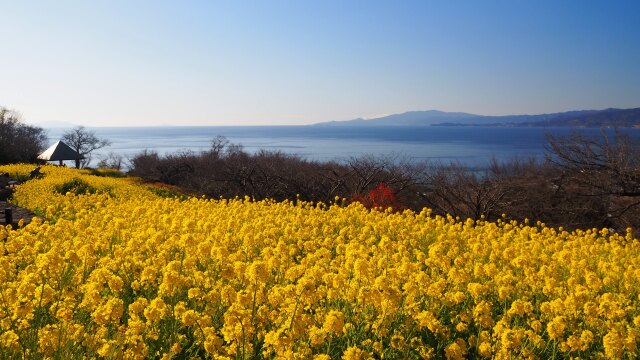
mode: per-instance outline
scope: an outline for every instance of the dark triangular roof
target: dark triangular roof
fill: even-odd
[[[81,159],[85,158],[62,141],[58,141],[38,156],[38,159],[50,161],[69,160],[73,160]]]

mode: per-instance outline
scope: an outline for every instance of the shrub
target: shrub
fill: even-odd
[[[97,189],[86,182],[78,178],[74,178],[74,179],[67,181],[62,184],[55,186],[55,191],[60,194],[64,195],[68,193],[72,193],[76,195],[93,194],[97,193]]]
[[[97,169],[90,169],[89,172],[90,175],[98,176],[102,177],[123,178],[127,176],[127,175],[116,169],[106,168],[99,168]]]
[[[368,192],[365,196],[357,195],[351,199],[355,202],[359,202],[368,208],[373,209],[375,208],[380,209],[386,209],[390,208],[394,211],[400,211],[404,208],[397,199],[393,190],[383,182],[381,182],[373,189]]]

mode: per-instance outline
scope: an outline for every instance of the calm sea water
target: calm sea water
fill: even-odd
[[[233,143],[242,145],[247,152],[254,152],[260,149],[278,150],[312,160],[327,161],[345,161],[351,158],[366,155],[395,155],[417,161],[427,160],[445,162],[457,161],[472,167],[484,167],[492,158],[507,159],[515,157],[543,157],[547,133],[566,135],[573,130],[565,128],[456,127],[331,127],[309,126],[252,126],[246,127],[114,127],[90,128],[99,137],[109,139],[113,145],[94,153],[93,164],[110,152],[130,157],[146,149],[163,154],[184,150],[203,151],[208,149],[213,138],[217,136],[224,136]],[[52,143],[58,140],[65,129],[49,129],[49,136]],[[640,140],[640,129],[627,129],[623,131],[636,140]],[[599,135],[600,129],[581,129],[588,134]]]

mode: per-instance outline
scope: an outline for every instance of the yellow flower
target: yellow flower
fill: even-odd
[[[144,314],[145,318],[151,321],[157,321],[161,319],[164,315],[166,310],[166,305],[161,298],[156,298],[151,301],[148,307],[144,310]]]
[[[362,350],[355,346],[351,346],[346,349],[342,356],[342,360],[363,360],[368,359],[369,355],[366,351]]]
[[[604,336],[603,341],[606,356],[610,358],[621,358],[622,355],[625,349],[624,339],[619,332],[615,331],[610,331]]]
[[[547,332],[550,338],[558,341],[562,340],[564,332],[566,325],[564,318],[561,316],[556,316],[552,321],[548,323],[547,328]]]
[[[123,305],[123,300],[116,298],[111,298],[103,304],[97,307],[92,314],[94,320],[97,324],[104,325],[111,323],[117,323],[119,322],[124,310]]]
[[[390,341],[391,347],[395,349],[400,349],[404,347],[406,343],[404,338],[401,334],[397,333],[396,333],[391,337]]]
[[[482,342],[478,347],[478,352],[481,356],[486,357],[490,357],[492,354],[492,347],[490,343],[486,342]]]
[[[148,305],[148,302],[146,298],[141,297],[132,302],[129,306],[129,312],[137,315],[142,314],[145,309]]]
[[[0,344],[1,348],[9,349],[13,351],[18,351],[20,347],[18,334],[17,335],[14,331],[10,330],[0,334]]]
[[[191,326],[195,324],[197,322],[198,318],[198,314],[193,310],[187,310],[182,314],[181,319],[182,323],[186,326]]]
[[[267,278],[268,274],[267,265],[262,261],[255,261],[248,267],[247,272],[247,276],[251,282],[257,283],[258,282],[264,282]]]
[[[201,297],[202,296],[202,292],[200,288],[192,288],[188,290],[188,298],[191,299],[197,299]]]
[[[332,333],[338,335],[342,333],[344,325],[344,316],[342,312],[337,310],[330,310],[328,314],[326,315],[325,320],[323,324],[323,330],[328,333]]]
[[[456,341],[448,345],[445,349],[445,357],[448,359],[464,359],[464,357],[467,353],[466,343],[461,339],[456,339]]]

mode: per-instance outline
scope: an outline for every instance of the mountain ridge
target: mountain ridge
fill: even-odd
[[[537,126],[560,127],[566,126],[591,127],[640,127],[640,108],[621,109],[613,108],[598,110],[574,110],[562,112],[531,115],[527,114],[519,115],[480,115],[461,112],[446,112],[437,110],[411,111],[370,119],[361,118],[350,120],[324,122],[313,124],[313,126],[529,126]]]

